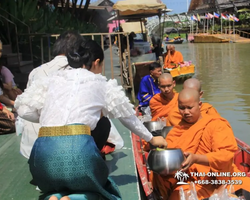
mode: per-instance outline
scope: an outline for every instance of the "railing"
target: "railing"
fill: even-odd
[[[250,33],[236,29],[235,28],[235,33],[238,34],[243,37],[250,38]]]
[[[31,33],[30,28],[27,24],[23,22],[8,12],[0,7],[0,11],[5,13],[6,14],[10,16],[20,23],[26,27],[27,27],[28,33],[29,34]],[[33,56],[32,45],[31,38],[29,38],[29,43],[30,53],[31,59],[33,62]],[[10,33],[8,31],[8,34],[10,45],[11,43]],[[17,43],[18,55],[18,60],[19,58],[19,46],[18,48],[19,43]],[[16,35],[19,35],[17,31],[17,27],[16,30]],[[0,16],[4,17],[6,20],[7,18],[2,15]],[[13,22],[11,21],[11,23],[15,23]],[[9,18],[8,21],[10,22]],[[16,24],[15,25],[16,27]],[[20,61],[19,62],[20,64]]]
[[[8,19],[4,16],[0,14],[0,18],[4,19],[7,23],[7,27],[9,40],[10,44],[11,44],[10,32],[9,23],[13,25],[14,25],[15,29],[15,34],[17,46],[18,61],[19,65],[20,64],[19,49],[18,45],[19,41],[18,43],[17,27],[16,24]]]
[[[110,62],[111,78],[114,79],[114,72],[113,53],[112,55],[113,50],[111,36],[113,35],[117,37],[117,44],[119,51],[120,52],[121,52],[121,37],[126,37],[127,47],[126,51],[124,52],[122,56],[119,52],[119,61],[121,77],[121,82],[122,86],[126,89],[131,89],[131,94],[132,102],[135,102],[135,95],[132,70],[130,55],[129,39],[128,34],[129,36],[129,33],[121,32],[117,32],[113,33],[82,33],[81,35],[84,37],[90,37],[94,40],[96,40],[100,38],[101,41],[100,41],[102,49],[104,50],[104,41],[105,39],[109,39],[109,45],[108,43],[110,54]],[[35,34],[20,34],[20,36],[27,36],[33,40],[36,38],[41,41],[40,42],[40,47],[41,51],[40,55],[41,57],[41,61],[40,65],[51,60],[52,58],[51,54],[52,48],[53,43],[50,41],[55,41],[59,36],[59,34],[39,34],[33,33]],[[102,74],[105,75],[105,69],[109,69],[104,64]],[[46,42],[43,41],[46,39]],[[44,58],[46,57],[47,59]]]

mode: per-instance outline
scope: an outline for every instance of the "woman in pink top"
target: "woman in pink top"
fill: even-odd
[[[17,95],[22,94],[22,91],[18,88],[17,87],[14,81],[14,77],[10,70],[6,67],[2,65],[2,62],[0,62],[0,74],[4,89],[3,87],[3,90],[4,94],[8,96],[11,100],[15,101]]]

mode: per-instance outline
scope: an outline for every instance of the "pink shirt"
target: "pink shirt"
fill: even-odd
[[[2,66],[1,71],[2,82],[8,84],[8,83],[12,83],[12,87],[15,87],[16,85],[13,78],[14,78],[14,76],[8,68],[4,66]]]

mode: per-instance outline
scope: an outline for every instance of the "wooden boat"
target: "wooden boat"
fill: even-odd
[[[180,40],[173,40],[165,41],[165,44],[182,44],[184,40],[182,39]]]
[[[176,82],[182,82],[189,78],[191,78],[195,73],[195,65],[191,64],[190,66],[180,67],[179,67],[172,69],[164,69],[165,74],[166,73],[170,73]]]
[[[147,200],[156,200],[157,194],[154,193],[152,189],[151,185],[149,181],[149,177],[150,171],[148,167],[146,162],[148,154],[148,152],[143,151],[142,146],[142,142],[139,136],[136,135],[132,133],[132,146],[137,169],[145,195]],[[239,149],[235,152],[234,161],[238,168],[242,171],[246,173],[249,178],[250,176],[250,146],[246,144],[242,141],[237,138],[236,138]]]

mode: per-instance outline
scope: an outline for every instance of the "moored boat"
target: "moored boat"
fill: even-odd
[[[132,146],[138,174],[142,184],[143,190],[147,199],[148,200],[154,200],[158,199],[156,194],[154,193],[150,183],[149,178],[150,171],[147,165],[147,160],[148,152],[145,152],[142,147],[142,142],[139,136],[136,135],[132,133]],[[245,143],[239,139],[237,137],[236,140],[239,148],[238,149],[235,153],[234,160],[234,162],[241,171],[246,173],[247,176],[250,177],[250,146]]]
[[[165,44],[182,44],[184,40],[182,39],[180,40],[173,40],[165,41]]]
[[[195,73],[195,65],[191,64],[190,66],[179,67],[172,69],[164,69],[165,74],[166,73],[170,73],[174,79],[174,80],[178,82],[182,81],[186,81],[185,80],[192,77]]]

